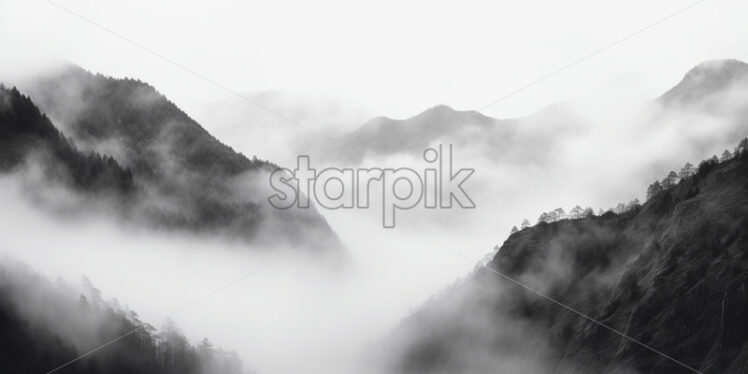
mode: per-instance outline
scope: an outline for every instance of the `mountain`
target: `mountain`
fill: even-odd
[[[445,105],[438,105],[410,118],[399,120],[386,117],[377,117],[367,122],[359,128],[341,139],[341,147],[335,151],[344,158],[359,163],[367,153],[384,155],[415,150],[423,151],[425,147],[440,138],[448,136],[468,127],[473,127],[482,132],[491,132],[491,126],[496,125],[498,121],[474,111],[457,111]]]
[[[295,131],[300,130],[291,123],[286,123],[289,119],[316,130],[332,127],[332,128],[349,127],[352,121],[366,118],[364,112],[353,104],[340,99],[323,96],[313,96],[300,93],[277,90],[266,90],[241,93],[241,97],[235,96],[195,107],[194,118],[207,125],[209,121],[217,121],[221,132],[234,133],[244,127],[260,126],[266,132],[272,129],[279,130],[278,127],[287,127]]]
[[[448,289],[403,321],[388,343],[394,350],[393,372],[424,373],[471,372],[592,373],[693,373],[686,366],[703,373],[745,373],[748,369],[748,296],[748,140],[744,140],[733,158],[724,161],[710,160],[703,162],[693,176],[683,178],[674,186],[656,194],[643,205],[628,212],[538,224],[510,235],[487,266],[479,266],[467,279]],[[551,299],[538,296],[525,287],[541,293]]]
[[[737,60],[709,60],[701,63],[690,70],[677,85],[662,95],[658,100],[666,104],[692,105],[696,102],[713,95],[724,94],[737,85],[743,85],[748,84],[748,64]]]
[[[174,324],[168,321],[161,331],[140,320],[137,313],[115,301],[103,301],[99,291],[85,277],[79,293],[75,287],[60,280],[53,284],[32,271],[28,266],[5,257],[0,263],[0,366],[6,373],[46,373],[101,345],[118,338],[116,342],[61,369],[60,373],[92,374],[96,373],[181,374],[242,374],[244,365],[233,352],[227,352],[213,347],[209,340],[205,339],[197,346],[190,344]]]
[[[563,103],[548,107],[530,116],[511,119],[497,119],[486,116],[476,111],[457,111],[445,105],[438,105],[412,117],[398,120],[385,117],[378,117],[370,120],[351,132],[325,146],[327,158],[356,164],[368,156],[379,157],[405,153],[420,154],[426,147],[440,142],[459,145],[463,148],[474,148],[482,150],[492,158],[516,162],[539,163],[552,158],[564,141],[595,129],[584,111],[580,112],[576,106],[569,103]],[[649,114],[636,121],[654,125],[672,119],[691,124],[695,117],[678,117],[684,111],[698,111],[720,116],[724,119],[742,123],[748,120],[748,96],[744,93],[748,85],[748,64],[737,60],[714,60],[704,62],[691,69],[679,83],[659,97],[630,110]],[[597,119],[593,121],[607,121],[611,119]]]
[[[241,97],[235,96],[226,99],[195,106],[190,111],[196,120],[204,125],[215,135],[237,149],[249,149],[254,153],[284,166],[296,164],[296,157],[330,134],[346,131],[353,125],[363,123],[369,116],[356,106],[344,100],[323,96],[313,96],[294,92],[269,90],[242,93]]]
[[[439,143],[456,145],[461,149],[470,148],[484,152],[494,158],[518,164],[541,163],[551,156],[555,148],[553,140],[560,133],[577,133],[583,121],[567,108],[559,105],[550,106],[531,116],[513,119],[501,120],[486,116],[476,111],[459,111],[445,105],[438,105],[410,118],[399,120],[386,117],[377,117],[367,122],[356,130],[332,141],[322,154],[326,159],[355,164],[359,163],[367,157],[384,157],[396,154],[411,154],[420,156],[427,146]]]
[[[270,245],[287,244],[298,245],[313,251],[338,252],[342,246],[325,220],[313,209],[278,210],[269,206],[267,199],[271,194],[268,181],[269,173],[276,168],[272,163],[255,158],[251,159],[220,142],[175,105],[148,84],[134,79],[117,79],[90,73],[76,66],[66,66],[40,75],[21,85],[37,105],[82,149],[109,155],[130,170],[145,192],[139,208],[131,215],[134,219],[159,227],[202,233],[220,234],[250,242]]]
[[[32,162],[44,169],[44,174],[54,181],[63,183],[75,189],[91,192],[108,192],[126,197],[134,193],[136,188],[131,171],[123,167],[112,158],[93,152],[83,153],[53,125],[50,121],[31,101],[28,97],[24,96],[15,88],[10,89],[0,86],[0,171],[11,172],[27,166]]]

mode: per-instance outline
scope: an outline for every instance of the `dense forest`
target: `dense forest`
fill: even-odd
[[[75,66],[67,65],[23,83],[22,88],[32,99],[21,96],[16,89],[6,90],[13,99],[9,105],[17,108],[5,112],[7,117],[0,118],[0,129],[16,140],[14,144],[26,144],[17,135],[17,131],[35,131],[52,140],[35,147],[50,154],[44,161],[46,174],[70,175],[74,186],[81,187],[115,185],[123,197],[137,188],[137,198],[128,206],[123,205],[119,215],[139,224],[166,229],[211,234],[219,234],[244,241],[272,246],[301,245],[306,249],[336,254],[341,252],[342,245],[323,217],[314,209],[277,210],[266,204],[269,191],[268,174],[277,167],[266,161],[246,157],[220,142],[174,104],[148,84],[134,79],[117,79],[91,73]],[[5,147],[0,156],[0,165],[18,165],[17,147]],[[70,173],[57,170],[53,161],[60,159]],[[47,116],[53,119],[59,131],[54,128]],[[76,147],[86,152],[75,152]]]
[[[216,349],[207,338],[196,345],[190,344],[174,323],[168,320],[160,330],[140,320],[138,314],[115,300],[105,301],[101,292],[84,276],[81,286],[74,286],[59,279],[53,284],[23,264],[4,257],[0,263],[0,365],[6,373],[46,373],[109,341],[122,337],[114,343],[59,370],[60,373],[175,374],[238,374],[247,372],[235,353]]]
[[[15,88],[8,89],[0,85],[0,170],[7,172],[26,166],[29,162],[39,161],[38,165],[45,169],[45,175],[78,189],[90,191],[111,191],[125,195],[135,190],[133,176],[130,170],[121,166],[111,157],[92,152],[84,153],[77,149],[70,139],[65,138],[39,110],[28,97],[24,96]]]
[[[52,284],[24,265],[4,257],[0,263],[0,366],[8,373],[42,373],[47,372],[106,342],[124,335],[121,340],[59,371],[65,373],[183,373],[208,374],[217,373],[234,374],[243,373],[243,365],[236,355],[215,348],[207,338],[196,345],[191,345],[170,320],[159,330],[141,321],[136,313],[114,300],[106,302],[90,281],[85,280],[79,290],[61,281]],[[146,193],[137,182],[133,172],[111,157],[92,151],[82,151],[73,140],[64,136],[27,96],[22,95],[17,89],[0,86],[0,171],[7,174],[38,172],[40,187],[62,186],[91,200],[97,198],[133,203]],[[130,204],[119,204],[124,210]]]
[[[98,74],[92,74],[75,66],[67,66],[55,74],[43,76],[28,89],[35,102],[46,112],[60,121],[65,130],[75,139],[88,144],[116,139],[124,143],[124,154],[135,173],[165,178],[157,172],[165,167],[162,160],[165,155],[159,153],[158,144],[183,168],[216,176],[234,175],[250,170],[273,165],[265,161],[255,159],[251,160],[222,143],[211,135],[174,104],[148,84],[135,79],[117,79]]]
[[[492,372],[496,370],[567,373],[691,373],[687,366],[705,373],[744,373],[748,371],[748,296],[748,148],[745,140],[729,159],[703,161],[698,169],[651,195],[648,201],[635,209],[622,212],[540,223],[511,234],[487,266],[479,266],[472,275],[434,299],[404,321],[393,337],[399,345],[392,371],[413,373]],[[503,274],[629,337],[624,337],[506,279]],[[634,340],[671,357],[667,358],[639,344]]]

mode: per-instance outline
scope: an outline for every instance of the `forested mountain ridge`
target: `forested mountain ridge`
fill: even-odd
[[[219,141],[170,101],[146,83],[132,79],[117,79],[86,71],[76,66],[66,65],[25,82],[21,85],[43,112],[50,116],[61,130],[83,149],[109,155],[130,170],[143,191],[136,207],[127,211],[127,218],[153,226],[199,233],[218,234],[241,240],[270,246],[292,244],[311,250],[333,253],[340,252],[342,245],[323,217],[314,208],[281,210],[273,208],[268,204],[269,190],[268,175],[276,167],[272,163],[244,156]]]
[[[53,284],[37,274],[25,265],[4,257],[0,262],[0,367],[6,373],[46,373],[101,345],[121,337],[114,343],[65,367],[60,373],[92,374],[96,373],[137,374],[238,374],[245,373],[243,364],[233,352],[227,352],[214,348],[210,340],[204,339],[197,345],[190,344],[175,325],[168,320],[161,331],[140,320],[138,314],[114,300],[103,301],[101,294],[85,276],[80,291],[75,287],[60,280]]]
[[[222,143],[149,84],[132,78],[118,79],[88,72],[74,65],[67,65],[48,74],[42,74],[28,87],[30,95],[43,111],[60,122],[60,126],[75,139],[93,147],[105,147],[100,143],[108,141],[120,141],[123,147],[120,154],[138,175],[161,178],[164,171],[163,158],[168,157],[185,169],[219,175],[233,175],[254,169],[265,167],[274,168],[272,164],[257,159],[251,160]],[[164,150],[156,147],[160,142]],[[167,151],[166,156],[158,151]]]
[[[695,175],[683,178],[674,186],[658,193],[640,207],[628,212],[538,224],[510,235],[486,267],[479,266],[466,280],[444,292],[404,321],[394,335],[402,350],[396,357],[394,371],[422,373],[521,371],[536,373],[687,373],[691,370],[504,279],[492,270],[512,278],[702,373],[745,373],[748,369],[748,324],[744,317],[748,311],[748,144],[744,141],[734,157],[725,161],[710,160],[703,162]]]
[[[31,162],[30,158],[37,158],[43,168],[46,175],[77,189],[89,191],[109,191],[117,194],[128,195],[134,193],[136,188],[131,171],[121,166],[111,157],[92,152],[85,154],[77,149],[75,145],[54,127],[50,121],[31,101],[28,97],[24,96],[15,88],[10,89],[0,86],[0,170],[7,172],[25,166],[27,162]]]

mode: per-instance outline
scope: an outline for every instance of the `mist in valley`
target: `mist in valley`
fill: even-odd
[[[70,298],[67,308],[56,309],[43,291],[12,295],[24,319],[50,325],[57,311],[65,314],[51,330],[80,355],[104,343],[107,319],[85,320],[74,307],[95,287],[103,299],[162,331],[177,327],[195,347],[206,337],[218,349],[236,352],[247,374],[388,374],[419,371],[407,363],[430,362],[444,374],[458,371],[587,374],[571,362],[560,365],[547,329],[502,308],[533,303],[538,298],[486,271],[513,228],[556,208],[591,207],[595,213],[646,198],[647,186],[671,172],[734,148],[748,133],[748,65],[731,60],[703,60],[733,56],[745,59],[743,2],[704,3],[687,12],[557,74],[553,72],[681,6],[678,1],[610,6],[591,1],[494,5],[384,2],[363,7],[343,3],[131,2],[106,8],[98,2],[30,2],[11,0],[0,3],[0,84],[18,88],[60,132],[67,151],[105,156],[112,169],[132,172],[128,193],[72,188],[65,168],[40,151],[0,174],[0,270],[27,266]],[[452,147],[453,167],[475,170],[463,186],[476,208],[429,209],[422,202],[439,191],[427,190],[417,207],[395,211],[395,228],[383,228],[383,198],[395,194],[373,182],[367,209],[277,209],[269,205],[271,172],[277,167],[295,169],[299,155],[309,156],[312,168],[410,168],[423,176],[425,148]],[[543,257],[519,279],[544,293],[577,281],[568,257]],[[621,256],[574,288],[583,296],[617,283],[630,264]],[[443,357],[435,350],[410,351],[411,344],[424,337],[451,340]],[[544,76],[553,77],[515,95],[513,90]],[[574,321],[575,315],[545,307],[549,315]],[[559,248],[572,237],[561,235],[545,248]],[[9,110],[8,98],[0,94],[0,114]],[[345,182],[342,197],[351,197],[356,187]],[[622,362],[616,374],[635,374]],[[590,228],[592,234],[614,235],[605,229]],[[26,282],[27,274],[8,272],[10,276]],[[73,333],[78,325],[86,327],[84,336]],[[87,163],[82,174],[95,174]],[[578,321],[579,332],[590,326]]]
[[[1,221],[6,230],[0,242],[5,253],[24,262],[52,280],[59,276],[73,283],[85,274],[107,298],[115,298],[138,312],[143,320],[159,327],[167,317],[175,321],[194,344],[205,336],[224,349],[235,350],[248,366],[260,373],[324,372],[329,373],[377,373],[389,370],[381,345],[400,321],[432,296],[470,272],[476,265],[449,252],[455,251],[478,262],[506,238],[511,227],[527,217],[533,224],[540,213],[561,206],[568,209],[577,204],[605,209],[636,198],[642,199],[647,185],[687,162],[696,163],[735,145],[735,139],[745,132],[742,120],[744,85],[719,93],[725,106],[716,111],[666,108],[655,102],[614,104],[615,98],[594,103],[561,104],[524,119],[522,125],[511,128],[513,141],[507,145],[506,158],[499,158],[478,140],[451,135],[438,139],[434,144],[454,144],[454,166],[476,169],[464,187],[476,204],[476,209],[431,210],[420,208],[398,211],[396,228],[382,229],[380,202],[375,195],[370,209],[319,210],[346,247],[348,259],[331,263],[293,247],[269,249],[220,236],[209,236],[149,228],[124,223],[105,205],[91,214],[71,214],[48,207],[71,204],[75,196],[55,189],[28,190],[29,174],[3,176]],[[369,154],[357,167],[410,167],[417,171],[427,166],[419,154],[398,153],[386,155]],[[516,346],[516,355],[501,358],[506,365],[536,373],[548,370],[528,349],[542,343],[542,333],[528,347]],[[255,196],[269,192],[262,176],[238,180],[236,192]],[[509,342],[537,335],[508,319],[499,329]],[[497,358],[482,357],[478,348],[466,356],[491,367]],[[252,142],[233,139],[236,150],[252,155]],[[264,159],[288,158],[288,149],[279,149],[276,156],[269,147]],[[337,166],[328,159],[319,162],[311,153],[312,166]],[[210,132],[222,122],[208,118],[203,123]],[[283,144],[299,144],[293,132]],[[477,329],[487,328],[487,323],[471,321]],[[236,118],[224,111],[223,118]],[[543,154],[528,154],[526,148]]]

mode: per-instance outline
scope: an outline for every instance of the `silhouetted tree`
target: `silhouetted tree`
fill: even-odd
[[[571,209],[570,214],[571,218],[574,219],[578,219],[583,217],[584,210],[581,206],[577,205]]]
[[[741,154],[741,155],[748,151],[748,138],[743,138],[735,150],[735,153],[736,155]]]
[[[696,171],[696,170],[692,164],[688,163],[686,163],[680,171],[678,176],[682,179],[690,177],[694,175]]]
[[[732,154],[728,151],[730,150],[725,150],[722,155],[720,159],[720,162],[725,162],[732,158]]]
[[[650,185],[647,191],[647,200],[651,200],[651,199],[659,194],[663,191],[662,185],[657,181],[656,181],[651,185]]]
[[[546,222],[546,223],[550,222],[550,218],[548,213],[544,212],[545,213],[542,213],[538,219],[538,223],[542,222]]]
[[[559,220],[559,217],[557,211],[553,210],[548,212],[548,222],[555,222]]]
[[[528,219],[524,219],[521,224],[521,229],[523,230],[530,227],[530,223]]]
[[[715,167],[718,165],[718,161],[713,158],[709,158],[700,162],[697,171],[697,175],[702,177],[708,173]]]
[[[553,211],[554,215],[554,221],[560,220],[566,218],[566,214],[563,208],[559,207],[560,208],[557,208]]]
[[[676,184],[678,180],[678,176],[677,175],[674,171],[670,171],[670,172],[663,180],[661,184],[663,188],[663,189],[667,189],[672,188]]]
[[[110,373],[127,374],[242,374],[242,363],[235,354],[217,350],[207,339],[193,347],[170,320],[160,333],[151,326],[139,320],[136,313],[125,309],[117,303],[102,301],[95,307],[83,293],[78,298],[72,290],[54,285],[26,268],[13,264],[2,262],[0,268],[0,362],[1,372],[24,373],[44,373],[80,354],[73,343],[73,339],[80,339],[96,346],[117,338],[117,343],[65,368],[64,373],[79,374]],[[88,291],[97,290],[89,280],[85,279],[82,284]],[[25,314],[24,310],[34,310]],[[35,300],[28,299],[31,294]]]

